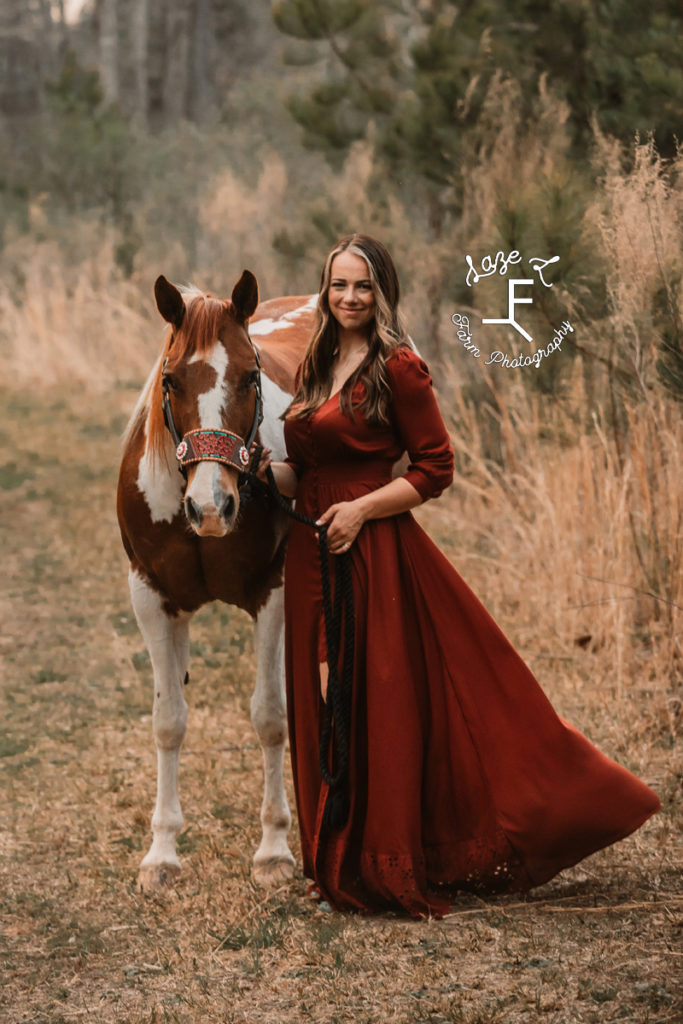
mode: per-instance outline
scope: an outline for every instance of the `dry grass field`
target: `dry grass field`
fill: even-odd
[[[524,897],[459,898],[446,920],[417,922],[390,915],[369,919],[319,911],[306,897],[302,876],[272,892],[261,891],[250,880],[250,859],[257,843],[261,782],[260,752],[247,715],[253,664],[250,620],[233,609],[211,606],[197,616],[192,635],[189,729],[182,757],[181,792],[186,820],[179,842],[185,870],[174,887],[155,896],[137,894],[136,868],[146,846],[154,792],[155,759],[151,731],[150,665],[130,609],[114,507],[119,438],[136,396],[126,385],[96,394],[63,385],[48,392],[11,387],[2,393],[2,709],[0,723],[0,1020],[6,1024],[63,1024],[85,1020],[118,1024],[284,1022],[434,1024],[516,1024],[520,1022],[665,1024],[683,1019],[680,870],[680,754],[676,745],[681,668],[676,609],[590,579],[633,580],[619,525],[625,499],[610,468],[608,447],[591,453],[583,442],[559,455],[548,447],[516,446],[529,455],[507,496],[501,480],[473,478],[417,514],[514,641],[560,712],[607,752],[656,787],[664,809],[637,834]],[[597,483],[589,472],[592,458],[601,458],[604,472]]]

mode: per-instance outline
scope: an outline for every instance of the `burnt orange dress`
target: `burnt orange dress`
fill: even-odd
[[[293,521],[285,566],[286,672],[290,744],[304,871],[334,908],[369,912],[401,908],[410,914],[439,916],[448,911],[451,897],[460,888],[492,893],[535,887],[595,851],[627,836],[661,807],[658,797],[647,785],[607,757],[557,715],[533,675],[478,599],[413,517],[409,512],[365,522],[351,548],[355,636],[350,747],[350,812],[346,825],[337,832],[322,824],[327,790],[319,769],[319,736],[322,706],[318,662],[325,659],[321,585],[316,530]],[[337,394],[306,420],[288,419],[284,427],[289,463],[298,475],[297,508],[315,519],[333,503],[352,499],[390,482],[393,464],[406,449],[412,461],[405,476],[424,499],[437,496],[453,479],[453,454],[425,362],[411,349],[401,348],[386,362],[392,391],[391,424],[371,427],[357,411],[355,423],[341,412]]]

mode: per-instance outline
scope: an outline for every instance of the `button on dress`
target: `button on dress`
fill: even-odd
[[[350,549],[354,602],[354,648],[349,767],[350,813],[340,831],[322,824],[327,790],[319,769],[319,736],[323,706],[318,662],[326,659],[317,533],[311,527],[292,521],[285,567],[285,650],[289,735],[304,873],[335,909],[368,912],[401,910],[415,916],[443,916],[458,889],[487,893],[528,890],[592,853],[627,836],[661,807],[658,797],[648,786],[602,753],[555,712],[536,679],[474,593],[409,512],[365,522]],[[391,481],[393,465],[406,450],[411,462],[404,476],[424,499],[438,496],[453,480],[453,454],[425,362],[410,348],[401,346],[385,363],[392,394],[389,425],[369,425],[356,409],[354,422],[340,410],[338,392],[308,418],[285,420],[286,459],[298,475],[296,509],[315,519],[336,502],[351,500]],[[361,398],[363,385],[357,384],[353,396]],[[335,557],[329,556],[333,587]]]

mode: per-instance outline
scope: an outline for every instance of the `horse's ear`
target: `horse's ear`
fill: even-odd
[[[185,312],[185,305],[180,291],[161,274],[155,282],[154,290],[157,307],[163,318],[169,323],[178,328],[182,322]]]
[[[256,278],[250,271],[245,269],[240,278],[234,286],[231,298],[235,314],[239,320],[246,321],[254,312],[258,304],[258,286]]]

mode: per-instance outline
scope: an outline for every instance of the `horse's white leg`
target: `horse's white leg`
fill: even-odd
[[[284,787],[283,771],[287,726],[284,672],[284,622],[283,587],[273,589],[266,604],[257,615],[255,637],[257,660],[256,686],[251,701],[251,717],[263,748],[265,782],[263,803],[261,811],[262,841],[254,857],[254,879],[261,884],[269,884],[293,877],[294,859],[287,843],[291,817]]]
[[[164,611],[161,597],[142,576],[132,570],[128,576],[134,611],[151,659],[154,677],[153,726],[158,762],[157,799],[152,821],[153,842],[140,867],[138,882],[140,889],[156,888],[164,884],[181,869],[176,850],[176,837],[183,824],[178,788],[178,772],[180,748],[186,731],[187,707],[184,697],[184,682],[189,660],[189,615],[170,616]]]

